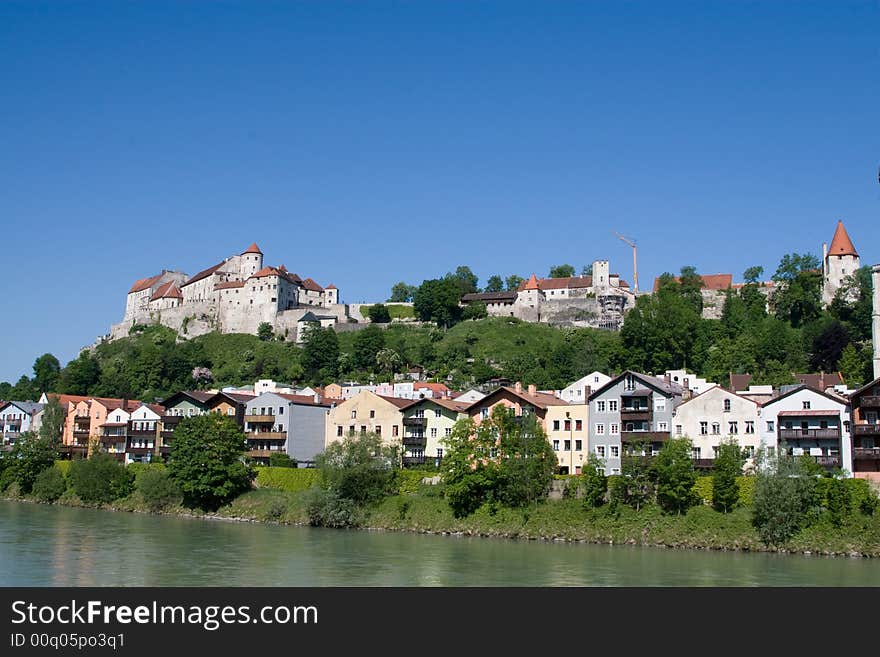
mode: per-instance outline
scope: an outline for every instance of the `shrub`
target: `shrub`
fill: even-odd
[[[398,470],[397,475],[397,486],[399,494],[414,493],[419,491],[421,485],[422,479],[429,475],[422,471]]]
[[[276,452],[269,455],[269,466],[272,467],[293,468],[297,468],[297,461],[291,458],[288,454],[281,452]]]
[[[741,476],[736,478],[739,490],[739,503],[744,506],[752,506],[754,501],[756,478],[755,476]]]
[[[168,472],[163,468],[155,468],[151,469],[144,469],[136,475],[136,486],[144,501],[152,512],[158,512],[181,503],[183,495],[179,487],[171,478]]]
[[[825,505],[829,513],[831,521],[836,527],[840,527],[850,515],[852,511],[852,490],[843,479],[833,478],[829,480],[827,488]]]
[[[582,477],[582,482],[584,505],[589,508],[593,508],[598,507],[605,503],[605,500],[608,489],[608,478],[604,473],[604,465],[600,459],[591,459],[583,466]]]
[[[768,545],[780,546],[786,543],[808,525],[810,520],[810,513],[814,506],[816,478],[804,471],[804,462],[797,457],[780,454],[775,464],[768,468],[760,470],[756,482],[752,522],[762,541]]]
[[[275,489],[293,492],[306,490],[318,483],[321,474],[319,470],[311,468],[296,468],[258,467],[256,481],[258,487]]]
[[[32,492],[36,498],[41,501],[50,503],[55,501],[63,495],[67,488],[64,476],[59,468],[51,465],[38,475],[33,485]]]
[[[267,520],[280,521],[288,509],[288,502],[284,499],[273,499],[269,504],[266,513]]]
[[[60,471],[65,478],[69,473],[70,467],[73,461],[67,460],[57,460],[54,464],[56,468]]]
[[[396,492],[395,488],[397,457],[396,450],[383,445],[380,437],[374,434],[364,434],[354,437],[347,437],[344,441],[332,443],[317,459],[323,485],[337,493],[339,497],[351,500],[356,504],[365,504],[377,501],[386,496]]]
[[[334,490],[323,489],[316,487],[310,491],[306,506],[310,525],[315,526],[334,528],[355,527],[359,525],[357,505],[350,499],[342,497]]]
[[[131,493],[133,488],[134,475],[107,453],[98,453],[88,459],[74,461],[70,467],[69,476],[69,482],[72,490],[84,503],[106,503],[125,497]]]
[[[695,482],[693,490],[698,499],[704,503],[709,505],[713,504],[713,486],[714,482],[712,476],[699,476]]]

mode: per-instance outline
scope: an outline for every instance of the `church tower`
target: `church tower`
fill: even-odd
[[[826,249],[823,244],[823,283],[822,298],[823,304],[830,304],[836,292],[842,285],[844,279],[854,274],[860,267],[860,258],[841,221],[838,222],[830,247]]]
[[[263,268],[263,255],[256,243],[253,243],[248,249],[241,254],[240,259],[240,271],[242,280],[245,280]]]

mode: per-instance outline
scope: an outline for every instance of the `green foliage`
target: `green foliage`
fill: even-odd
[[[371,370],[376,364],[376,359],[377,355],[385,346],[384,331],[376,326],[369,326],[363,330],[357,332],[354,338],[353,349],[353,363],[354,367],[360,370]]]
[[[344,497],[335,489],[313,488],[309,492],[307,500],[307,512],[310,525],[333,528],[357,527],[360,523],[360,514],[357,503],[352,499]]]
[[[573,277],[575,274],[575,268],[569,264],[560,264],[562,265],[551,266],[549,274],[549,278],[560,278]]]
[[[72,465],[72,461],[64,460],[56,460],[53,465],[61,472],[63,476],[67,477],[69,473],[70,467]]]
[[[853,498],[852,491],[844,479],[834,478],[826,479],[828,483],[826,494],[826,501],[825,505],[828,511],[830,519],[833,525],[837,527],[842,526],[845,520],[851,515],[853,508]]]
[[[232,418],[215,413],[184,418],[177,426],[167,468],[171,476],[183,492],[186,504],[209,510],[215,509],[249,488],[255,472],[244,463],[243,456],[246,449],[246,438]]]
[[[712,504],[716,511],[726,513],[732,510],[739,499],[739,486],[736,478],[741,475],[744,461],[742,451],[735,439],[722,441],[719,447],[718,454],[715,459],[712,480]]]
[[[509,506],[522,506],[545,498],[558,463],[543,430],[531,414],[517,418],[501,406],[496,406],[490,416],[478,425],[470,418],[460,420],[454,425],[451,435],[443,440],[446,449],[442,466],[442,479],[446,486],[446,496],[456,518],[471,514],[485,502],[497,502]]]
[[[337,371],[340,352],[337,334],[331,327],[325,328],[316,325],[308,328],[305,333],[302,357],[302,364],[305,375],[311,382],[319,382],[330,381],[337,375]]]
[[[649,457],[638,455],[642,452],[649,453],[649,448],[644,445],[632,445],[629,451],[623,454],[621,461],[621,468],[622,478],[615,483],[620,489],[615,491],[615,495],[621,496],[620,500],[638,511],[647,504],[654,501],[656,493],[655,480],[655,474]]]
[[[816,481],[815,477],[804,469],[804,461],[781,452],[774,462],[764,463],[758,470],[753,503],[753,524],[763,542],[768,545],[780,546],[785,544],[809,524],[813,504]]]
[[[777,318],[787,322],[797,328],[817,319],[821,313],[821,291],[822,281],[819,259],[811,254],[793,254],[784,255],[773,277],[773,281],[777,283],[778,288],[772,297],[772,307]]]
[[[61,368],[60,363],[56,357],[49,352],[38,357],[33,366],[34,375],[33,384],[39,392],[51,392],[56,390],[59,381]]]
[[[461,282],[449,278],[425,280],[419,287],[414,298],[413,307],[417,317],[422,321],[429,322],[434,322],[439,326],[447,328],[457,323],[460,319],[462,310],[459,306],[459,301],[463,294]]]
[[[39,474],[49,467],[53,465],[57,457],[57,451],[53,442],[43,439],[31,432],[24,432],[16,441],[3,460],[7,463],[4,474],[8,482],[16,482],[22,494],[29,494]]]
[[[42,471],[37,477],[33,485],[32,492],[35,497],[40,501],[50,503],[55,501],[65,493],[67,486],[65,478],[60,469],[53,465]]]
[[[151,468],[144,470],[136,476],[136,487],[149,509],[153,512],[159,512],[182,503],[183,493],[165,468]]]
[[[520,286],[524,280],[523,278],[515,274],[513,274],[505,278],[505,285],[507,291],[517,291]]]
[[[282,452],[275,452],[269,455],[269,466],[273,467],[290,468],[297,468],[297,462],[286,453]]]
[[[500,275],[492,275],[487,281],[484,291],[488,293],[499,292],[503,290],[504,283]]]
[[[100,452],[95,454],[90,458],[73,461],[68,474],[70,488],[82,501],[89,504],[106,503],[128,496],[133,490],[134,475],[112,456],[106,453]]]
[[[402,281],[395,284],[392,288],[392,292],[391,297],[387,300],[390,302],[412,302],[418,287],[409,285]]]
[[[487,307],[485,303],[481,301],[474,301],[469,303],[463,310],[462,315],[462,320],[474,320],[483,319],[488,316]]]
[[[692,442],[686,438],[672,438],[663,445],[653,464],[657,483],[657,499],[664,512],[680,514],[684,512],[697,501],[693,490],[697,477],[691,456],[692,450]]]
[[[713,476],[698,476],[694,486],[693,491],[695,496],[704,504],[713,504]]]
[[[375,434],[368,433],[347,437],[342,441],[333,442],[316,458],[316,464],[321,473],[321,479],[323,487],[335,493],[340,499],[349,500],[358,506],[375,502],[388,495],[395,493],[395,484],[399,458],[396,447],[390,447],[382,444],[381,437]]]
[[[273,339],[274,335],[273,328],[271,324],[267,322],[261,322],[258,327],[257,332],[257,337],[262,341],[268,341]]]
[[[754,504],[754,498],[757,479],[755,476],[741,476],[737,478],[737,483],[739,490],[739,505],[750,507]]]
[[[320,482],[321,472],[314,468],[288,468],[266,467],[257,467],[256,484],[262,488],[269,488],[292,492],[307,490]]]
[[[402,469],[397,472],[397,488],[399,494],[410,494],[418,492],[422,485],[422,481],[428,474],[423,471]]]
[[[56,397],[50,397],[48,401],[44,406],[43,411],[42,420],[39,432],[40,438],[54,445],[58,445],[61,441],[66,412]]]
[[[605,465],[602,459],[597,458],[590,458],[583,467],[581,477],[582,481],[583,499],[584,505],[589,508],[593,508],[601,506],[605,503],[606,496],[608,489],[608,478],[604,472]]]
[[[387,306],[383,304],[375,304],[369,308],[368,317],[371,323],[391,323],[391,316]]]

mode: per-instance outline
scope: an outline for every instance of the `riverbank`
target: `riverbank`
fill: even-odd
[[[483,506],[467,518],[456,518],[436,487],[423,486],[419,491],[392,496],[364,511],[359,529],[443,535],[589,543],[706,550],[795,553],[831,556],[880,557],[880,514],[869,516],[854,514],[838,528],[820,518],[782,548],[764,546],[751,525],[751,510],[739,508],[728,514],[721,514],[706,506],[698,506],[679,516],[663,514],[657,507],[649,506],[637,512],[629,507],[586,509],[578,499],[548,500],[523,509]],[[201,519],[297,525],[308,525],[307,491],[290,492],[263,488],[248,492],[212,513],[176,506],[159,513]],[[86,505],[67,494],[55,504],[137,513],[151,513],[136,493],[125,499],[99,506]],[[35,499],[8,496],[3,499],[38,503]]]

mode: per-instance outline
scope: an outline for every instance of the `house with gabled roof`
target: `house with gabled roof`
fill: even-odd
[[[44,405],[40,403],[27,401],[9,401],[0,403],[0,445],[7,447],[13,445],[22,434],[34,430],[34,418],[42,409]]]
[[[425,397],[411,402],[403,408],[402,430],[403,466],[421,465],[427,463],[439,464],[443,457],[445,447],[442,441],[451,435],[453,427],[458,420],[467,416],[468,403],[455,401],[450,399]]]
[[[367,390],[363,390],[357,394],[343,401],[331,409],[327,417],[325,439],[325,445],[359,434],[375,433],[382,437],[383,444],[401,447],[403,410],[412,400],[377,395]]]
[[[851,429],[853,445],[853,476],[880,482],[880,378],[877,378],[853,392],[850,396],[852,419]]]

